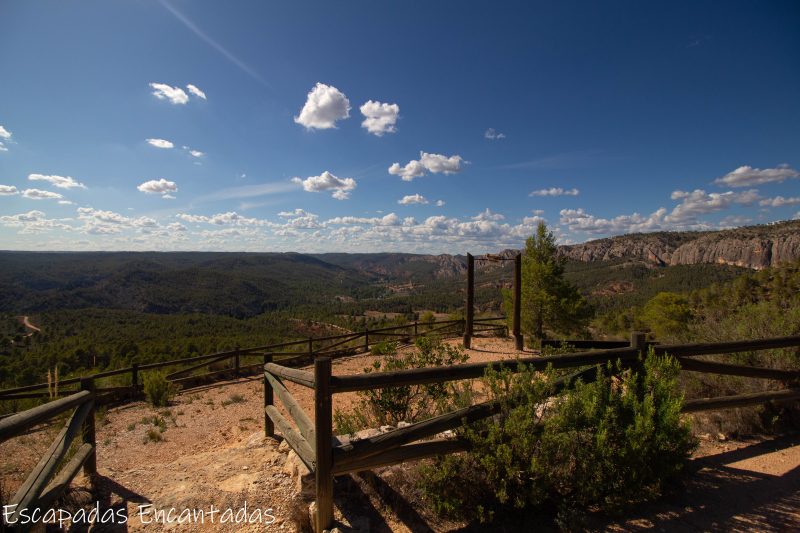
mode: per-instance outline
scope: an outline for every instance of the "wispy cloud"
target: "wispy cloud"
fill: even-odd
[[[233,64],[252,78],[263,85],[269,88],[269,83],[257,72],[251,67],[241,60],[219,43],[210,37],[191,20],[185,15],[165,0],[160,0],[162,6],[191,31],[210,46],[222,55]]]

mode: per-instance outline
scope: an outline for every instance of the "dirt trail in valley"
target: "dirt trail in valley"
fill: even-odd
[[[287,461],[287,448],[263,437],[263,385],[257,377],[206,386],[179,394],[168,409],[154,409],[141,401],[112,409],[97,424],[98,464],[103,505],[128,511],[130,531],[252,531],[298,531],[292,517],[306,512],[308,503],[300,500],[294,462]],[[683,531],[691,530],[783,531],[800,529],[800,436],[781,439],[725,442],[703,441],[691,464],[692,474],[683,490],[629,514],[623,521],[593,516],[589,530],[626,531],[636,530]],[[390,504],[358,478],[337,480],[337,518],[367,531],[463,531],[466,524],[445,522],[427,515],[416,500],[404,503],[402,479],[408,479],[409,465],[400,465],[376,471],[382,495],[394,494]],[[138,516],[139,505],[151,504],[155,509],[216,508],[240,509],[246,500],[248,509],[270,509],[275,523],[234,527],[217,523],[188,526],[144,524]],[[55,432],[53,428],[3,442],[0,460],[0,478],[7,493],[18,486],[46,448]],[[478,337],[468,353],[472,362],[516,357],[511,340]],[[377,358],[366,354],[333,361],[334,374],[359,373]],[[311,390],[290,383],[286,384],[306,412],[313,418],[313,401]],[[148,440],[153,415],[167,421],[162,442]],[[334,408],[347,409],[353,406],[356,394],[335,395]]]

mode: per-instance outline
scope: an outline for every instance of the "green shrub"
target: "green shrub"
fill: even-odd
[[[486,390],[502,404],[501,414],[489,422],[475,423],[462,432],[472,445],[471,453],[447,456],[421,468],[421,488],[434,509],[440,513],[482,520],[491,519],[494,513],[513,509],[548,508],[557,510],[557,522],[563,529],[575,529],[587,508],[596,507],[608,511],[616,511],[659,495],[666,482],[680,473],[695,444],[688,425],[681,417],[682,396],[677,389],[678,364],[673,358],[651,356],[644,362],[642,375],[627,370],[619,372],[617,378],[609,378],[598,369],[598,380],[588,383],[578,382],[574,388],[553,395],[556,375],[552,370],[542,373],[525,370],[519,373],[488,371],[484,380]]]
[[[372,355],[381,356],[387,355],[391,355],[396,353],[399,344],[395,341],[384,340],[372,346],[370,351]]]
[[[432,415],[447,397],[449,388],[447,383],[433,383],[435,384],[392,387],[365,391],[358,394],[363,398],[372,418],[382,425],[389,424],[394,425],[401,421],[413,422],[422,418]],[[459,347],[442,342],[438,337],[418,337],[415,342],[415,350],[403,355],[392,354],[374,362],[372,367],[364,369],[366,373],[395,371],[408,369],[450,365],[467,362],[468,357]]]
[[[359,392],[359,401],[352,410],[345,412],[337,410],[334,414],[334,422],[337,434],[351,434],[365,428],[386,425],[396,425],[401,421],[412,422],[421,420],[453,408],[468,405],[471,400],[471,387],[450,383],[437,383],[435,384],[393,387]],[[437,337],[418,337],[415,342],[415,349],[401,355],[396,354],[396,346],[389,354],[374,362],[372,366],[364,369],[366,373],[391,371],[466,363],[468,357],[460,347],[447,344]]]
[[[144,391],[148,401],[155,407],[166,407],[176,392],[176,386],[168,381],[163,373],[159,372],[146,373],[143,380]]]

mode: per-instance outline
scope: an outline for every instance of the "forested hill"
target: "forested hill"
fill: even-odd
[[[640,260],[657,265],[686,265],[710,263],[731,265],[755,269],[759,269],[800,259],[800,219],[786,222],[709,232],[663,232],[640,234],[632,234],[596,240],[580,244],[560,247],[560,252],[569,259],[583,262],[622,259]]]
[[[97,253],[0,252],[0,310],[18,313],[60,309],[97,307],[123,309],[152,313],[210,313],[244,317],[272,310],[304,305],[331,302],[337,295],[358,295],[369,283],[358,273],[307,255],[291,253],[179,253],[137,252]]]

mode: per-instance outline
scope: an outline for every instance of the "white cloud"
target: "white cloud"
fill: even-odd
[[[502,133],[498,132],[493,128],[488,128],[484,134],[485,139],[496,140],[500,140],[506,138],[506,135]]]
[[[200,158],[204,156],[206,154],[203,152],[198,150],[190,149],[189,151],[190,155],[191,155],[196,158]]]
[[[417,204],[429,204],[428,200],[423,196],[419,194],[415,194],[413,195],[405,195],[402,199],[398,200],[398,204],[404,205]]]
[[[22,196],[26,198],[37,200],[50,199],[61,199],[64,197],[62,195],[57,193],[44,190],[36,189],[27,189],[22,191]]]
[[[398,105],[385,103],[369,100],[360,107],[360,111],[365,118],[361,125],[370,133],[380,137],[386,133],[392,133],[396,132],[396,123],[398,119],[400,109]]]
[[[535,209],[537,210],[533,210],[532,212],[534,215],[539,216],[544,214],[544,210],[540,209]]]
[[[12,135],[12,133],[6,129],[1,125],[0,126],[0,138],[7,140],[11,139]]]
[[[59,199],[58,204],[63,205],[74,205],[74,202],[67,200],[60,200]]]
[[[764,199],[759,202],[759,206],[778,207],[800,205],[800,197],[792,197],[786,198],[782,196],[777,196],[773,198]]]
[[[302,184],[303,189],[308,192],[320,192],[330,190],[332,191],[332,195],[335,199],[344,200],[349,198],[349,193],[358,186],[353,178],[339,178],[328,171],[324,171],[320,176],[313,176],[303,179],[298,177],[292,178],[292,182]]]
[[[500,221],[505,219],[504,215],[498,213],[494,213],[488,208],[486,208],[485,211],[473,217],[472,216],[472,220],[481,221]]]
[[[575,196],[579,195],[579,190],[575,188],[565,190],[565,189],[558,187],[553,187],[532,191],[528,196]]]
[[[191,94],[204,100],[207,100],[206,94],[196,86],[192,84],[187,84],[187,89]]]
[[[0,152],[7,152],[9,148],[5,147],[4,143],[0,141]]]
[[[20,228],[19,233],[24,234],[38,233],[54,229],[71,230],[74,228],[58,220],[52,219],[47,219],[45,213],[37,210],[31,210],[30,212],[13,215],[0,216],[0,225],[16,228]]]
[[[49,175],[33,174],[29,174],[28,179],[32,181],[45,181],[58,188],[69,189],[77,188],[86,189],[87,187],[83,184],[68,176]]]
[[[446,202],[443,200],[437,200],[435,205],[438,207],[440,207],[444,206]]]
[[[302,125],[308,129],[326,129],[335,128],[336,121],[348,118],[351,107],[348,98],[335,87],[317,83],[315,87],[308,93],[307,100],[298,116],[294,117],[295,122]]]
[[[616,234],[665,230],[690,230],[711,229],[712,225],[699,219],[698,216],[721,211],[737,205],[750,205],[759,200],[758,191],[752,190],[735,193],[731,191],[723,193],[707,193],[703,190],[698,189],[691,192],[675,191],[670,195],[672,199],[681,201],[670,211],[662,207],[648,216],[637,213],[630,215],[622,215],[609,219],[594,216],[581,209],[561,209],[560,214],[560,222],[572,231],[596,234]]]
[[[449,157],[438,154],[432,154],[421,151],[419,160],[412,160],[402,167],[396,162],[390,166],[388,170],[389,174],[400,176],[403,181],[412,181],[414,178],[424,176],[425,172],[450,174],[461,171],[464,160],[458,155],[454,155]]]
[[[149,85],[153,90],[152,94],[161,100],[167,100],[173,104],[186,104],[189,99],[185,91],[179,87],[173,87],[169,85],[161,83],[150,83]]]
[[[760,169],[749,166],[742,166],[727,174],[717,179],[712,183],[719,185],[726,185],[732,187],[745,187],[777,182],[779,183],[789,179],[800,178],[800,172],[796,171],[785,164],[774,168]]]
[[[162,199],[172,200],[177,198],[176,197],[170,194],[163,194],[162,197]]]
[[[246,217],[235,212],[218,213],[210,216],[200,215],[193,215],[180,213],[174,216],[184,221],[191,223],[206,223],[219,226],[257,226],[270,225],[267,221]]]
[[[162,178],[158,180],[151,180],[140,184],[137,188],[139,191],[147,194],[164,194],[177,192],[178,190],[176,183]]]
[[[156,148],[165,149],[170,149],[174,147],[174,144],[170,141],[162,139],[154,138],[150,138],[145,141]]]
[[[2,185],[0,185],[0,196],[7,196],[19,194],[19,192],[16,186]]]

